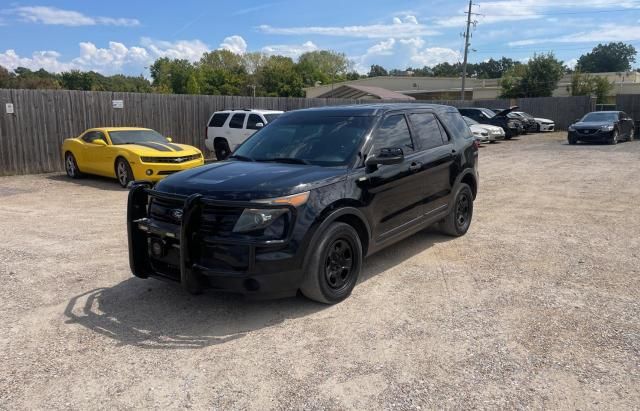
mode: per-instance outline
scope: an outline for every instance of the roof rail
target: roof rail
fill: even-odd
[[[221,111],[252,111],[252,109],[244,108],[227,108],[225,109]]]

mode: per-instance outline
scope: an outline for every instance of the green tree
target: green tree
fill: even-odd
[[[191,74],[188,79],[186,85],[186,93],[188,94],[195,95],[200,94],[200,88],[199,83],[197,77],[195,73],[191,73]]]
[[[462,65],[459,63],[452,64],[445,62],[436,65],[431,69],[434,77],[460,77],[462,73]]]
[[[389,74],[385,68],[379,65],[375,65],[372,65],[368,74],[368,77],[388,76]]]
[[[502,59],[496,60],[492,58],[486,61],[474,64],[472,73],[473,77],[481,79],[495,79],[500,78],[510,69],[516,65],[522,64],[512,59],[505,57],[500,58]]]
[[[612,92],[614,85],[604,77],[590,75],[579,72],[575,72],[572,76],[571,84],[567,87],[567,91],[569,91],[572,96],[587,96],[592,95],[596,96],[598,102],[603,103]]]
[[[13,86],[15,75],[3,66],[0,66],[0,88],[12,88]]]
[[[196,66],[199,73],[201,84],[201,89],[204,94],[235,95],[242,95],[247,93],[247,86],[248,78],[245,66],[246,61],[239,55],[227,50],[217,50],[204,54]]]
[[[162,87],[170,89],[174,94],[187,94],[187,82],[189,78],[194,72],[195,68],[188,60],[180,59],[173,60],[166,58],[160,58],[154,62],[150,68],[151,76],[153,79],[153,85],[156,87]]]
[[[351,62],[344,53],[340,53],[333,51],[323,50],[304,53],[298,59],[297,69],[302,78],[305,86],[313,86],[318,81],[324,84],[330,84],[336,82],[343,81],[352,67]]]
[[[280,56],[270,56],[259,70],[257,76],[264,92],[268,96],[299,97],[304,96],[302,75],[296,70],[296,65],[291,58]]]
[[[556,59],[553,53],[534,55],[532,59],[526,64],[515,65],[505,73],[501,81],[502,92],[501,97],[506,98],[533,97],[546,97],[552,95],[564,73],[563,62]]]
[[[82,72],[78,70],[74,70],[67,72],[63,72],[61,75],[61,82],[62,88],[70,90],[83,90],[88,91],[93,90],[94,82],[94,77],[88,72]]]
[[[578,60],[576,67],[577,70],[587,73],[612,72],[619,72],[631,70],[632,64],[636,62],[635,58],[637,51],[633,45],[620,42],[612,42],[607,44],[599,44],[588,53],[581,56]]]

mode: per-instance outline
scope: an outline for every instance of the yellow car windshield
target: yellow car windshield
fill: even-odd
[[[151,142],[162,143],[166,144],[168,142],[165,137],[153,130],[123,130],[121,131],[111,131],[109,134],[114,145],[133,144]]]

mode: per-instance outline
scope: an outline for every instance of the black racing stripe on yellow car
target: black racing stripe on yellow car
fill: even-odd
[[[151,142],[137,142],[135,144],[149,148],[153,148],[159,151],[170,152],[174,151],[172,149],[163,145],[163,144]]]
[[[167,146],[175,150],[176,151],[183,151],[183,148],[175,144],[167,143],[166,142],[166,146]]]

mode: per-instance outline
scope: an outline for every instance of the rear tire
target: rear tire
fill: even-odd
[[[128,184],[132,181],[134,181],[134,176],[131,168],[127,160],[123,158],[118,158],[115,165],[116,177],[119,183],[123,188],[127,188]]]
[[[448,215],[440,223],[440,230],[445,234],[456,237],[463,236],[468,230],[470,226],[473,214],[473,194],[471,188],[466,183],[461,183],[454,198],[453,207]]]
[[[361,241],[355,229],[346,223],[334,223],[323,232],[315,246],[308,249],[312,254],[306,270],[306,277],[300,288],[303,295],[312,300],[326,304],[335,304],[347,298],[351,293],[356,283],[361,270],[363,258],[363,251]]]
[[[635,135],[635,130],[636,129],[632,128],[629,133],[628,139],[626,140],[630,141],[634,141]]]
[[[65,169],[67,176],[71,178],[76,179],[83,177],[84,175],[78,167],[75,157],[70,151],[65,154]]]
[[[214,141],[214,150],[216,155],[216,159],[219,161],[225,160],[231,153],[231,151],[228,142],[225,140]]]

